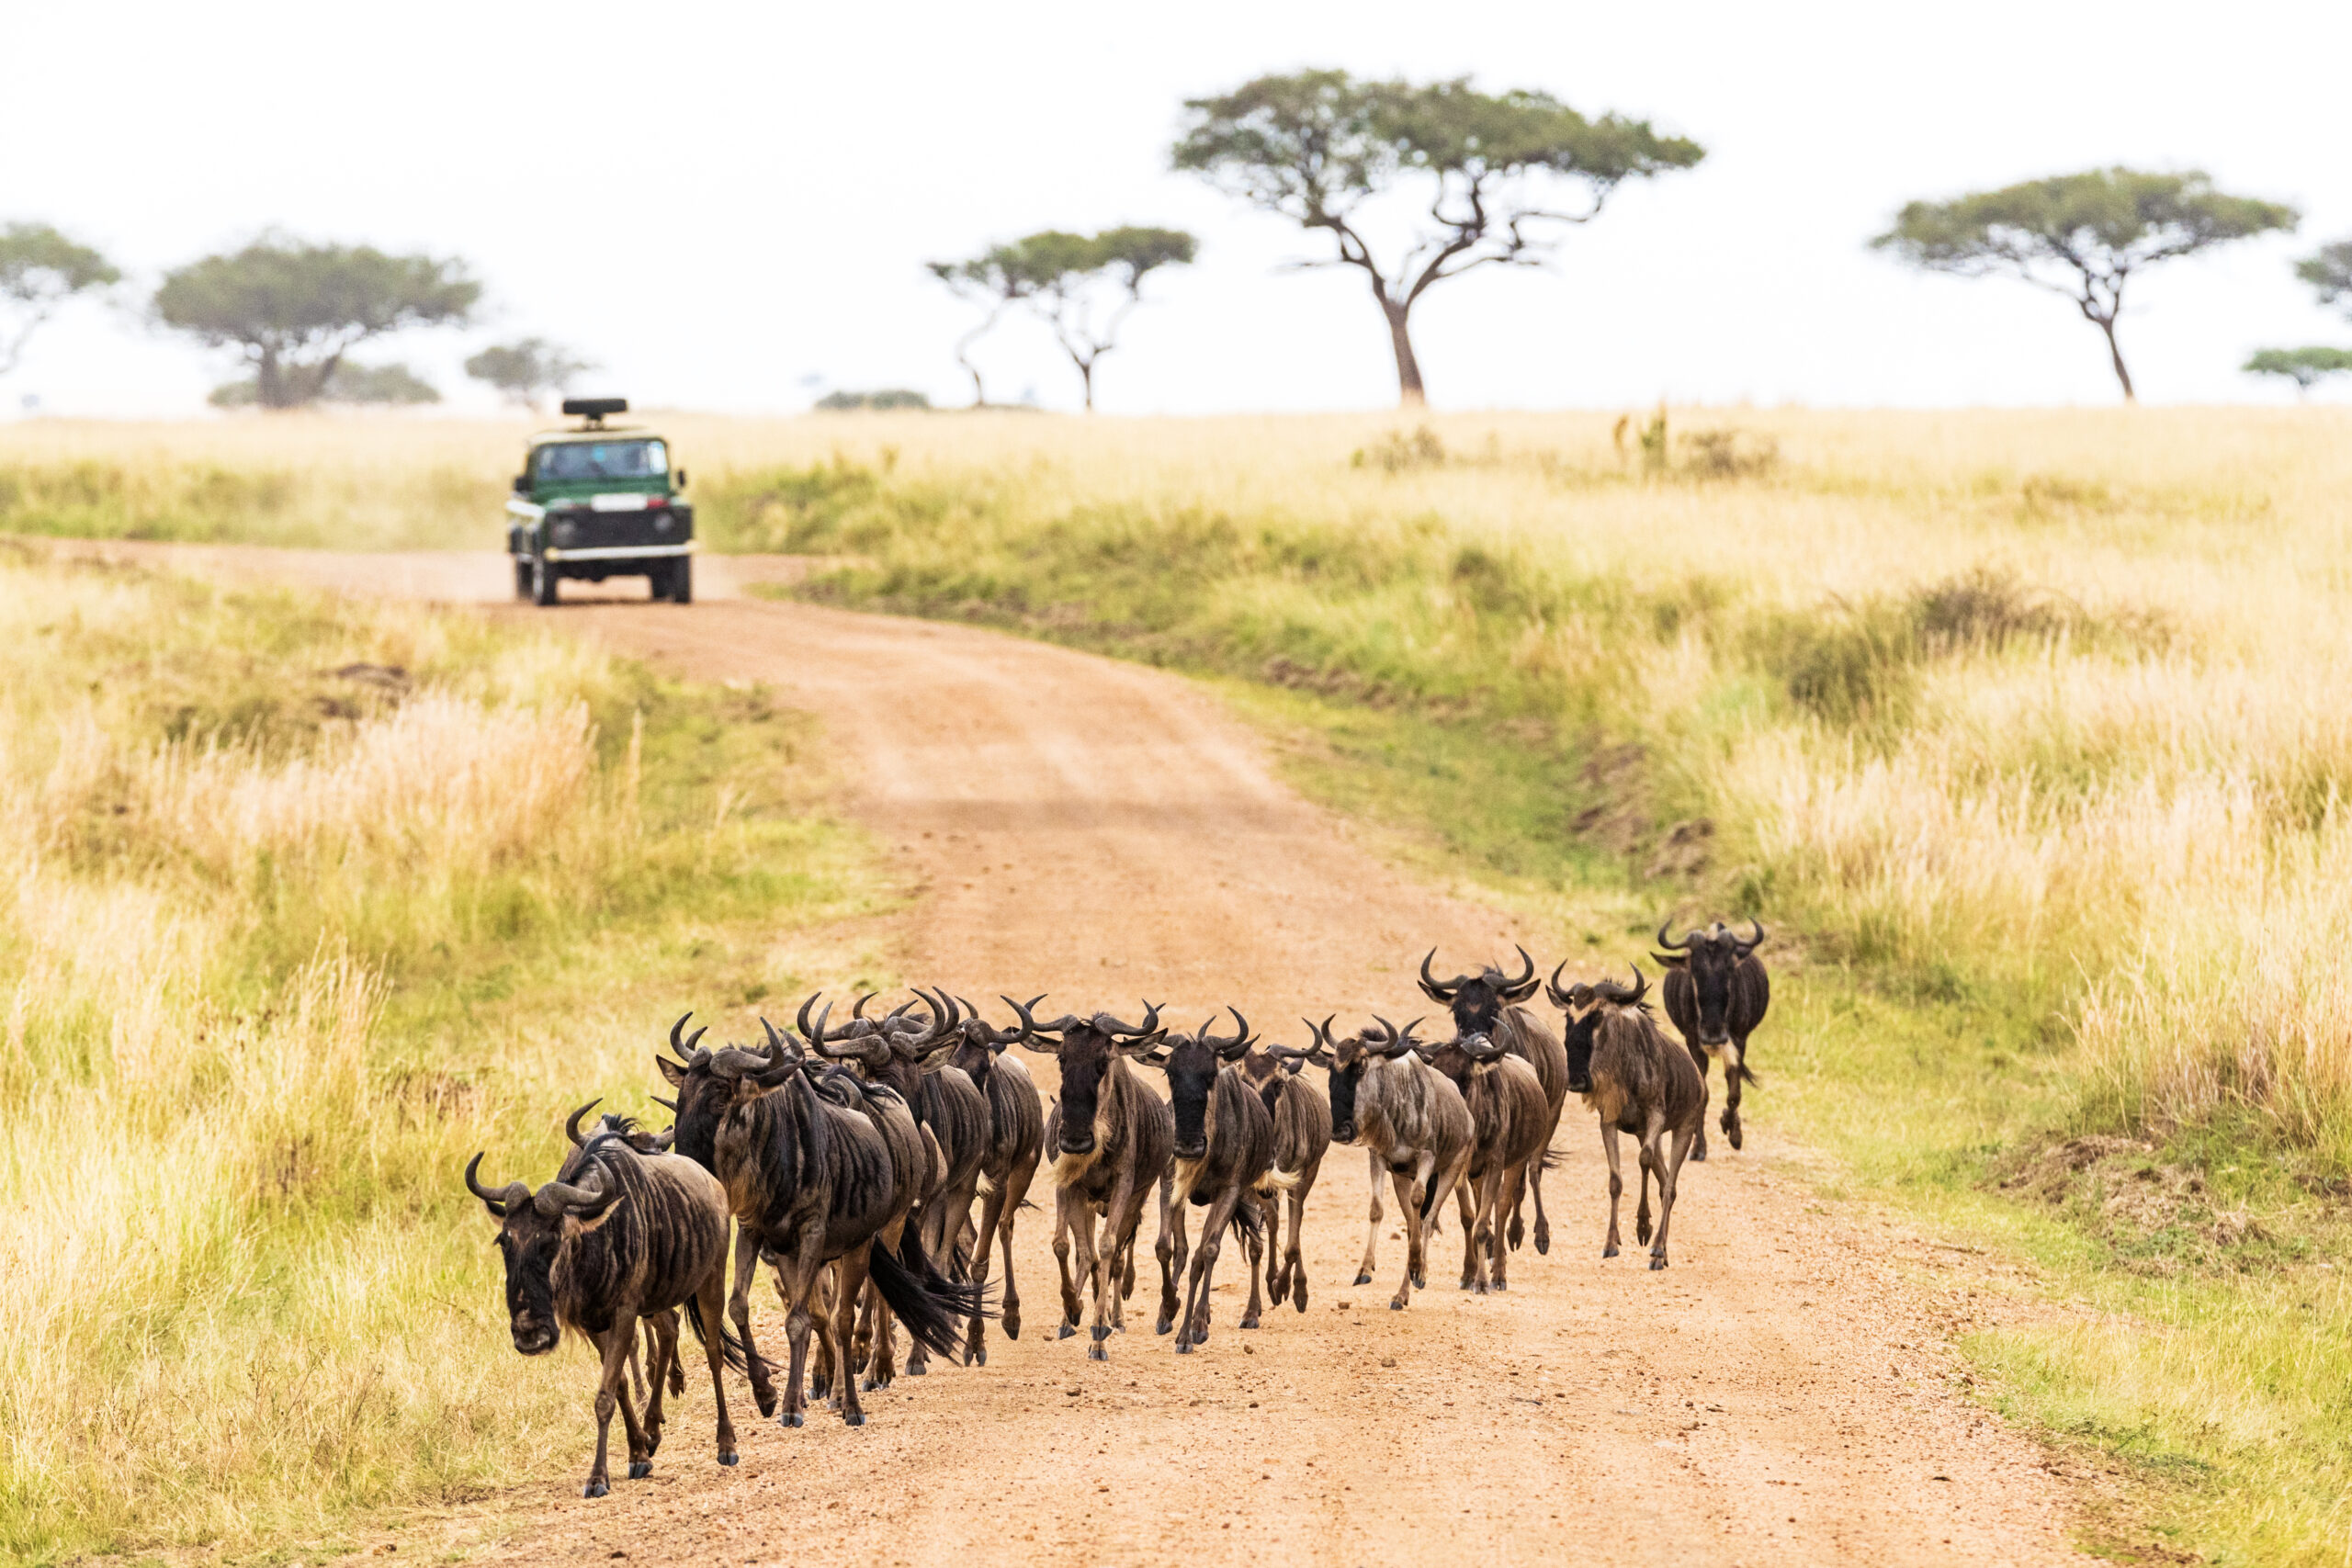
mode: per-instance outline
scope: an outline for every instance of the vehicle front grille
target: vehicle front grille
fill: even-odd
[[[550,513],[548,542],[559,549],[682,544],[692,538],[691,517],[661,511],[603,513],[569,509]]]

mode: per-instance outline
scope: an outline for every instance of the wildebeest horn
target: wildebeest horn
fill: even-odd
[[[673,1052],[681,1061],[691,1063],[695,1043],[707,1032],[707,1027],[697,1029],[692,1036],[682,1041],[681,1032],[685,1022],[692,1015],[690,1009],[674,1022],[669,1034],[669,1043]]]
[[[671,1111],[674,1116],[677,1110],[676,1101],[658,1096],[649,1096],[650,1101]]]
[[[567,1213],[583,1221],[599,1217],[623,1197],[623,1190],[617,1182],[607,1182],[602,1165],[593,1165],[588,1174],[594,1179],[595,1186],[552,1181],[543,1186],[533,1201],[540,1213],[552,1217]]]
[[[1451,1003],[1464,978],[1458,976],[1453,982],[1437,982],[1430,972],[1430,965],[1436,951],[1433,947],[1425,956],[1420,968],[1420,987],[1432,1000]]]
[[[667,1152],[673,1146],[677,1130],[673,1127],[662,1131],[653,1140],[653,1146],[659,1152]]]
[[[1522,1000],[1532,994],[1535,986],[1537,974],[1535,963],[1522,945],[1514,944],[1523,963],[1523,972],[1518,978],[1506,980],[1502,988],[1506,998],[1512,1000]]]
[[[1751,925],[1755,932],[1754,937],[1739,944],[1744,952],[1750,952],[1761,945],[1765,939],[1765,931],[1758,920],[1751,918]]]
[[[1016,1040],[1025,1048],[1046,1054],[1058,1055],[1061,1042],[1042,1043],[1036,1037],[1044,1033],[1058,1033],[1079,1021],[1067,1014],[1051,1023],[1040,1024],[1035,1021],[1032,1010],[1036,1004],[1044,999],[1044,994],[1032,998],[1027,1005],[1001,994],[1000,998],[1014,1010],[1021,1021]]]
[[[569,1141],[576,1147],[583,1145],[585,1141],[579,1130],[579,1124],[582,1118],[600,1102],[600,1097],[579,1107],[566,1119],[565,1129]]]
[[[1660,922],[1655,944],[1664,951],[1677,951],[1687,950],[1690,944],[1691,933],[1687,932],[1683,940],[1678,942],[1668,940],[1668,931],[1672,918],[1671,914]]]
[[[527,1187],[520,1181],[511,1182],[495,1191],[484,1188],[479,1180],[478,1170],[483,1157],[483,1153],[478,1153],[468,1164],[465,1173],[466,1185],[470,1192],[483,1202],[492,1215],[504,1218],[513,1204],[528,1201],[531,1195]]]
[[[1478,1062],[1494,1061],[1505,1054],[1505,1047],[1491,1037],[1476,1033],[1459,1038],[1456,1043],[1466,1055]]]
[[[1417,1020],[1401,1031],[1384,1018],[1374,1014],[1375,1020],[1386,1032],[1385,1043],[1378,1047],[1372,1047],[1367,1040],[1367,1046],[1385,1057],[1395,1058],[1412,1049],[1415,1043],[1410,1035],[1411,1029],[1420,1021]]]
[[[799,1052],[794,1043],[789,1041],[763,1015],[760,1019],[765,1036],[770,1059],[779,1064],[798,1059]]]
[[[1589,987],[1591,994],[1602,1000],[1620,1006],[1629,1006],[1638,1003],[1646,993],[1647,980],[1639,969],[1637,964],[1629,965],[1634,977],[1634,984],[1630,988],[1604,979]]]
[[[710,1068],[714,1076],[725,1079],[738,1078],[749,1074],[756,1074],[775,1065],[763,1054],[730,1044],[713,1055]]]
[[[1159,1028],[1159,1008],[1147,999],[1143,1000],[1147,1010],[1144,1021],[1139,1025],[1129,1025],[1106,1013],[1096,1013],[1092,1021],[1102,1033],[1135,1038],[1152,1033]]]
[[[865,1007],[875,996],[878,995],[878,991],[870,991],[859,998],[854,1005],[852,1016],[853,1021],[863,1021],[865,1017]]]
[[[1555,969],[1546,983],[1546,997],[1555,1006],[1566,1011],[1571,1005],[1569,994],[1560,987],[1559,977],[1566,965],[1565,958]]]
[[[810,995],[801,1005],[797,1014],[796,1021],[797,1026],[803,1038],[810,1035],[809,1011],[822,994],[821,990]]]
[[[1209,1025],[1214,1023],[1214,1016],[1204,1024],[1196,1038],[1222,1058],[1230,1059],[1246,1052],[1250,1043],[1250,1030],[1245,1018],[1229,1006],[1227,1010],[1236,1020],[1238,1033],[1228,1038],[1216,1036],[1210,1032]]]

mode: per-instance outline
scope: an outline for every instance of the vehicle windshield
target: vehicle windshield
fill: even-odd
[[[641,479],[665,477],[668,471],[666,446],[662,440],[640,438],[594,442],[563,442],[544,444],[536,450],[534,479],[544,482],[608,479]]]

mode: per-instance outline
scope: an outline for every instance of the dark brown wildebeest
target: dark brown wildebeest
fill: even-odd
[[[641,1317],[645,1344],[644,1364],[651,1369],[653,1382],[662,1382],[666,1367],[669,1393],[675,1398],[684,1394],[683,1365],[677,1355],[678,1312],[673,1308]],[[667,1154],[673,1141],[674,1132],[666,1130],[657,1133],[639,1127],[633,1119],[616,1113],[607,1113],[599,1120],[597,1133],[617,1136],[640,1154]],[[579,1107],[565,1120],[565,1134],[574,1148],[583,1147],[589,1138],[580,1131],[580,1120],[599,1102],[597,1099]],[[640,1405],[650,1398],[646,1377],[634,1348],[629,1356],[629,1373]]]
[[[1172,1034],[1141,1059],[1164,1070],[1170,1082],[1173,1134],[1173,1174],[1157,1248],[1165,1283],[1158,1330],[1161,1335],[1177,1326],[1176,1352],[1187,1353],[1208,1337],[1214,1269],[1227,1224],[1236,1224],[1247,1237],[1261,1234],[1258,1189],[1272,1177],[1274,1141],[1272,1115],[1235,1066],[1250,1044],[1247,1021],[1235,1010],[1237,1033],[1225,1039],[1209,1032],[1213,1018],[1195,1032]],[[1185,1269],[1184,1208],[1189,1205],[1206,1209],[1180,1321],[1173,1283]]]
[[[1239,1068],[1268,1107],[1274,1132],[1274,1157],[1270,1180],[1261,1187],[1266,1230],[1264,1245],[1266,1288],[1271,1305],[1279,1306],[1288,1295],[1301,1314],[1306,1310],[1307,1279],[1300,1250],[1304,1207],[1331,1141],[1332,1119],[1326,1098],[1300,1075],[1308,1054],[1288,1047],[1273,1045],[1246,1053]],[[1260,1314],[1254,1240],[1251,1299],[1241,1326],[1257,1327]],[[1286,1249],[1282,1238],[1281,1215],[1286,1201],[1291,1226]]]
[[[1617,1138],[1622,1130],[1639,1140],[1643,1188],[1637,1221],[1637,1242],[1649,1242],[1648,1183],[1654,1177],[1659,1185],[1660,1213],[1649,1268],[1668,1268],[1668,1237],[1680,1166],[1703,1123],[1709,1091],[1689,1053],[1668,1043],[1643,1002],[1647,982],[1635,964],[1634,986],[1578,983],[1563,992],[1556,969],[1546,993],[1565,1012],[1589,1010],[1571,1020],[1566,1043],[1572,1088],[1598,1115],[1610,1176],[1611,1219],[1603,1258],[1619,1254],[1619,1209],[1623,1188]]]
[[[1418,1056],[1409,1023],[1402,1032],[1382,1020],[1357,1035],[1334,1042],[1328,1019],[1323,1025],[1309,1024],[1316,1038],[1308,1058],[1328,1070],[1334,1140],[1365,1146],[1370,1167],[1370,1211],[1365,1254],[1355,1283],[1371,1282],[1382,1215],[1380,1190],[1384,1171],[1390,1176],[1407,1226],[1408,1244],[1405,1276],[1390,1305],[1396,1311],[1408,1306],[1413,1288],[1426,1288],[1425,1238],[1441,1206],[1460,1180],[1473,1154],[1473,1130],[1468,1111],[1455,1086]]]
[[[949,1064],[949,1055],[961,1043],[959,1010],[944,994],[936,998],[915,990],[930,1015],[922,1023],[901,1023],[900,1017],[912,1004],[891,1014],[878,1028],[817,1047],[827,1057],[855,1062],[869,1081],[888,1084],[904,1099],[938,1152],[939,1167],[922,1187],[917,1223],[925,1256],[955,1277],[952,1262],[957,1235],[970,1210],[992,1136],[989,1101],[964,1071]],[[890,1386],[894,1371],[886,1318],[873,1360],[868,1390]],[[909,1376],[923,1376],[928,1371],[923,1344],[918,1337],[910,1346],[905,1371]],[[877,1314],[884,1303],[870,1296],[867,1308]],[[800,1010],[805,1035],[808,1003]]]
[[[1532,998],[1540,985],[1533,962],[1524,948],[1517,948],[1524,971],[1517,979],[1507,977],[1495,965],[1486,965],[1477,976],[1458,976],[1447,983],[1435,980],[1429,969],[1435,949],[1423,958],[1419,981],[1423,993],[1450,1010],[1457,1035],[1484,1034],[1531,1066],[1539,1079],[1548,1105],[1550,1121],[1544,1134],[1544,1154],[1530,1170],[1525,1187],[1532,1192],[1535,1213],[1532,1239],[1539,1254],[1548,1253],[1550,1232],[1543,1198],[1543,1175],[1568,1089],[1566,1060],[1562,1044],[1532,1010],[1519,1005]],[[1517,1249],[1523,1235],[1520,1201],[1513,1200],[1507,1235],[1508,1246]]]
[[[953,1355],[959,1319],[974,1309],[973,1292],[937,1276],[907,1221],[928,1159],[910,1113],[897,1092],[839,1070],[813,1082],[807,1063],[771,1028],[767,1052],[682,1046],[674,1025],[671,1043],[684,1065],[656,1058],[677,1092],[676,1148],[719,1178],[742,1234],[729,1309],[749,1345],[748,1284],[761,1256],[774,1261],[792,1350],[782,1421],[788,1427],[804,1425],[803,1379],[820,1277],[829,1264],[838,1264],[831,1320],[818,1325],[837,1368],[847,1369],[856,1307],[870,1277],[899,1320],[940,1354]],[[865,1423],[854,1377],[842,1372],[831,1386],[847,1425]],[[763,1364],[754,1355],[749,1364],[763,1409],[774,1406]],[[824,1020],[819,1019],[810,1039],[822,1043]]]
[[[1499,1040],[1471,1032],[1422,1051],[1423,1057],[1457,1087],[1471,1115],[1474,1154],[1457,1192],[1465,1245],[1462,1288],[1485,1294],[1490,1287],[1497,1292],[1509,1290],[1503,1217],[1515,1213],[1532,1167],[1541,1167],[1555,1119],[1535,1070],[1522,1058],[1507,1053]]]
[[[518,1351],[534,1357],[555,1349],[565,1327],[584,1335],[599,1348],[603,1364],[595,1404],[598,1429],[595,1461],[582,1495],[594,1498],[608,1494],[608,1426],[616,1406],[623,1413],[632,1480],[648,1476],[661,1437],[662,1381],[657,1368],[641,1423],[627,1394],[626,1366],[637,1345],[639,1318],[683,1305],[706,1346],[716,1401],[718,1457],[723,1466],[738,1463],[737,1446],[727,1406],[722,1360],[743,1366],[749,1348],[727,1341],[721,1312],[727,1291],[728,1214],[724,1191],[707,1171],[675,1155],[637,1153],[621,1135],[599,1134],[573,1151],[555,1179],[534,1192],[519,1180],[492,1190],[479,1180],[480,1153],[466,1167],[466,1186],[501,1223],[496,1242],[503,1258],[511,1337]]]
[[[1020,1329],[1020,1305],[1012,1265],[1015,1220],[1037,1169],[1044,1144],[1045,1113],[1035,1082],[1024,1065],[1005,1050],[1021,1036],[1018,1028],[999,1031],[987,1024],[968,1000],[962,1001],[968,1016],[959,1026],[960,1040],[949,1060],[978,1087],[989,1108],[989,1137],[981,1165],[978,1192],[981,1213],[976,1231],[967,1209],[949,1253],[965,1247],[970,1236],[971,1280],[984,1289],[988,1283],[990,1247],[1001,1246],[1005,1275],[998,1312],[1006,1337],[1017,1340]],[[972,1365],[987,1364],[981,1317],[971,1319],[966,1359]]]
[[[1667,967],[1661,987],[1664,1008],[1705,1077],[1711,1057],[1721,1056],[1728,1089],[1720,1124],[1735,1151],[1742,1148],[1743,1134],[1739,1114],[1743,1085],[1758,1082],[1746,1062],[1748,1035],[1762,1021],[1770,1004],[1770,984],[1765,966],[1754,953],[1766,938],[1760,922],[1751,920],[1755,934],[1743,942],[1718,921],[1704,932],[1692,929],[1679,944],[1668,941],[1663,921],[1657,934],[1657,945],[1668,950],[1652,955]],[[1707,1145],[1702,1126],[1691,1158],[1707,1159]]]
[[[1160,1042],[1158,1009],[1148,1004],[1141,1025],[1128,1025],[1103,1012],[1084,1020],[1068,1014],[1046,1024],[1035,1021],[1029,1006],[1003,998],[1022,1019],[1022,1045],[1058,1057],[1061,1090],[1045,1123],[1045,1145],[1055,1154],[1051,1169],[1057,1191],[1054,1247],[1060,1275],[1063,1312],[1058,1338],[1075,1334],[1081,1310],[1080,1284],[1070,1271],[1071,1235],[1077,1238],[1080,1269],[1095,1294],[1088,1359],[1107,1360],[1106,1339],[1122,1324],[1124,1298],[1135,1288],[1134,1244],[1142,1212],[1154,1188],[1169,1179],[1175,1127],[1170,1110],[1126,1066]],[[1172,1281],[1163,1271],[1163,1298],[1172,1292]],[[1060,1036],[1048,1044],[1038,1040],[1044,1035]]]

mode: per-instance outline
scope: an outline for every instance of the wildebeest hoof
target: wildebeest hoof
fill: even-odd
[[[844,1424],[851,1427],[861,1427],[865,1424],[866,1417],[861,1410],[860,1412],[846,1413],[843,1417]]]
[[[1506,1239],[1510,1248],[1515,1250],[1521,1247],[1524,1233],[1522,1223],[1514,1217],[1508,1229]]]
[[[650,1461],[631,1461],[628,1467],[628,1478],[633,1480],[646,1479],[651,1473],[652,1466]]]
[[[903,1375],[910,1377],[919,1377],[927,1375],[927,1366],[910,1365],[903,1370]]]
[[[1259,1319],[1255,1314],[1244,1318],[1239,1324],[1238,1327],[1245,1330],[1254,1330],[1261,1326]]]
[[[1413,1288],[1419,1290],[1426,1290],[1428,1286],[1425,1274],[1416,1273],[1412,1279]]]
[[[1110,1331],[1108,1325],[1095,1325],[1090,1330],[1091,1339],[1099,1344],[1107,1338]]]
[[[763,1397],[755,1396],[761,1416],[764,1418],[775,1415],[777,1403],[776,1395],[771,1391]]]
[[[1393,1299],[1389,1305],[1392,1310],[1400,1311],[1405,1309],[1408,1303],[1404,1299]]]
[[[1192,1353],[1193,1347],[1193,1342],[1183,1339],[1180,1339],[1174,1348],[1176,1354],[1187,1354]]]
[[[1503,1292],[1509,1291],[1508,1282],[1498,1279],[1492,1285],[1492,1290],[1497,1292]]]
[[[1728,1130],[1727,1134],[1729,1141],[1736,1151],[1743,1148],[1743,1141],[1741,1130],[1736,1128]]]
[[[1618,1257],[1620,1249],[1612,1245],[1605,1247],[1602,1256],[1604,1259]]]
[[[1360,1271],[1353,1280],[1353,1284],[1360,1286],[1373,1282],[1371,1273]]]
[[[604,1481],[592,1481],[583,1487],[582,1495],[583,1498],[600,1498],[608,1495],[609,1487]]]
[[[1076,1332],[1075,1325],[1066,1322],[1058,1325],[1057,1333],[1057,1338],[1066,1338],[1073,1337]]]
[[[987,1362],[987,1352],[984,1347],[977,1347],[972,1349],[969,1358],[969,1364],[976,1366],[985,1366]]]
[[[1650,1270],[1662,1270],[1668,1267],[1668,1259],[1662,1256],[1653,1256],[1648,1264]]]
[[[1090,1345],[1087,1353],[1089,1360],[1108,1361],[1107,1350],[1103,1345],[1098,1342]]]
[[[721,1453],[718,1457],[718,1462],[726,1467],[736,1467],[740,1461],[740,1455],[734,1451]]]
[[[1702,1146],[1698,1146],[1693,1148],[1689,1157],[1693,1163],[1705,1163],[1708,1157],[1706,1149]]]
[[[779,1425],[786,1428],[799,1428],[805,1425],[805,1416],[802,1412],[793,1411],[786,1413],[777,1418]]]
[[[1534,1246],[1539,1255],[1548,1255],[1549,1235],[1547,1231],[1539,1230],[1534,1238]]]
[[[1307,1298],[1304,1287],[1294,1290],[1292,1298],[1296,1311],[1303,1314],[1307,1310]]]

